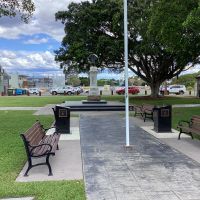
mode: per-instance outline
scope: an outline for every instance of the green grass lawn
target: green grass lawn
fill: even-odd
[[[79,101],[87,99],[87,96],[68,96],[59,95],[55,96],[1,96],[0,99],[0,107],[42,107],[46,105],[47,104],[57,104],[62,103],[66,101]],[[124,99],[124,97],[120,96],[102,96],[102,99],[104,99],[108,101],[123,101]]]
[[[36,96],[11,96],[7,97],[7,96],[0,97],[0,107],[5,107],[3,106],[10,107],[16,107],[14,106],[21,107],[41,107],[46,105],[47,104],[57,104],[62,103],[65,101],[78,101],[83,100],[87,98],[86,96],[65,96],[60,95],[56,96],[40,96],[42,97]],[[196,98],[191,98],[185,97],[187,98],[181,97],[164,97],[156,99],[149,98],[148,96],[143,96],[145,97],[139,96],[134,96],[130,95],[129,98],[130,100],[130,104],[152,104],[156,105],[171,104],[169,105],[178,104],[200,104],[200,99]],[[108,101],[117,101],[124,102],[124,96],[118,95],[114,95],[112,96],[102,96],[102,99],[104,99]]]
[[[199,98],[185,97],[172,97],[174,96],[168,97],[163,97],[152,99],[154,98],[149,98],[148,96],[138,97],[134,97],[130,96],[130,104],[145,104],[162,105],[166,105],[183,104],[200,104],[200,100]]]
[[[173,108],[172,119],[172,127],[175,129],[177,129],[178,122],[181,120],[184,120],[189,121],[193,114],[194,115],[200,115],[200,107],[195,107],[197,108]],[[195,138],[200,140],[200,136],[196,134],[196,136],[194,133],[193,135]]]
[[[82,180],[72,181],[54,181],[42,182],[20,183],[15,182],[15,180],[24,165],[26,161],[26,156],[24,147],[22,141],[19,134],[26,130],[34,123],[38,118],[45,127],[49,127],[53,120],[53,116],[36,116],[32,115],[33,111],[0,111],[0,117],[1,121],[0,126],[0,186],[0,198],[7,197],[13,197],[34,196],[38,200],[85,200],[84,184]]]
[[[177,125],[180,120],[186,120],[188,121],[192,116],[193,115],[200,115],[200,107],[196,107],[194,108],[173,108],[172,119],[172,127],[176,129]]]
[[[38,96],[2,96],[4,97],[0,97],[0,107],[8,106],[9,107],[30,107],[42,107],[46,105],[47,104],[57,104],[62,103],[65,101],[78,101],[86,98],[87,97],[79,96],[40,96],[42,97]]]

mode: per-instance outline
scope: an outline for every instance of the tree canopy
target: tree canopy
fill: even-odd
[[[195,84],[196,83],[197,83],[196,77],[200,74],[200,73],[192,73],[194,74],[189,74],[181,75],[181,76],[177,78],[173,78],[172,80],[172,84],[181,84],[186,86],[186,88],[190,87],[194,88]]]
[[[193,65],[199,62],[199,51],[200,39],[199,35],[200,29],[198,25],[200,23],[199,16],[199,7],[198,0],[140,0],[136,1],[129,1],[128,7],[129,33],[129,67],[134,73],[145,81],[151,88],[152,96],[157,97],[160,84],[165,81],[179,75],[188,64]],[[123,0],[94,0],[91,2],[71,3],[68,7],[67,11],[60,11],[56,13],[56,19],[61,20],[65,27],[65,36],[59,49],[55,51],[56,55],[55,60],[61,62],[61,67],[68,66],[68,68],[73,67],[77,67],[79,71],[87,70],[89,66],[87,58],[92,53],[98,54],[99,60],[99,66],[104,67],[113,67],[122,68],[124,65],[124,47],[123,24]],[[70,59],[72,64],[68,65]]]
[[[27,23],[28,21],[35,9],[34,4],[32,0],[1,0],[0,5],[0,17],[5,16],[14,17],[18,14],[20,15],[23,21]]]

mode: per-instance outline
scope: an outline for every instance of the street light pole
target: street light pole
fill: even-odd
[[[126,147],[128,147],[130,146],[129,137],[129,104],[128,87],[128,27],[127,6],[127,0],[124,0],[124,53],[125,69],[125,103],[126,111],[125,109],[126,117]]]

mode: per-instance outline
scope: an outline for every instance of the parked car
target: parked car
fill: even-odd
[[[33,94],[38,95],[40,92],[41,91],[37,88],[29,88],[28,90],[29,94]]]
[[[168,86],[167,87],[167,94],[176,94],[179,95],[177,94],[182,95],[186,92],[186,88],[185,85],[170,85]],[[164,94],[165,88],[166,87],[162,86],[160,88],[160,93],[163,94]]]
[[[84,92],[83,91],[82,87],[78,86],[73,88],[75,89],[74,90],[76,94],[80,94]]]
[[[50,91],[51,94],[54,95],[61,94],[65,94],[70,95],[75,94],[75,91],[73,87],[71,86],[64,86],[62,87],[54,88],[51,90]]]
[[[140,91],[138,87],[134,86],[129,86],[128,89],[128,93],[131,94],[138,94]],[[116,93],[120,95],[125,94],[125,87],[123,87],[118,89],[117,88]]]

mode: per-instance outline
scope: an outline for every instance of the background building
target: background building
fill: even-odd
[[[1,65],[0,68],[0,93],[4,92],[2,93],[7,94],[7,90],[9,87],[9,81],[10,77],[5,71],[2,67]]]
[[[28,76],[24,75],[20,75],[17,73],[12,73],[14,74],[10,74],[9,88],[28,88],[28,79],[27,81]]]
[[[48,77],[37,78],[35,77],[28,77],[28,88],[41,88],[48,89],[53,87],[53,79]]]

